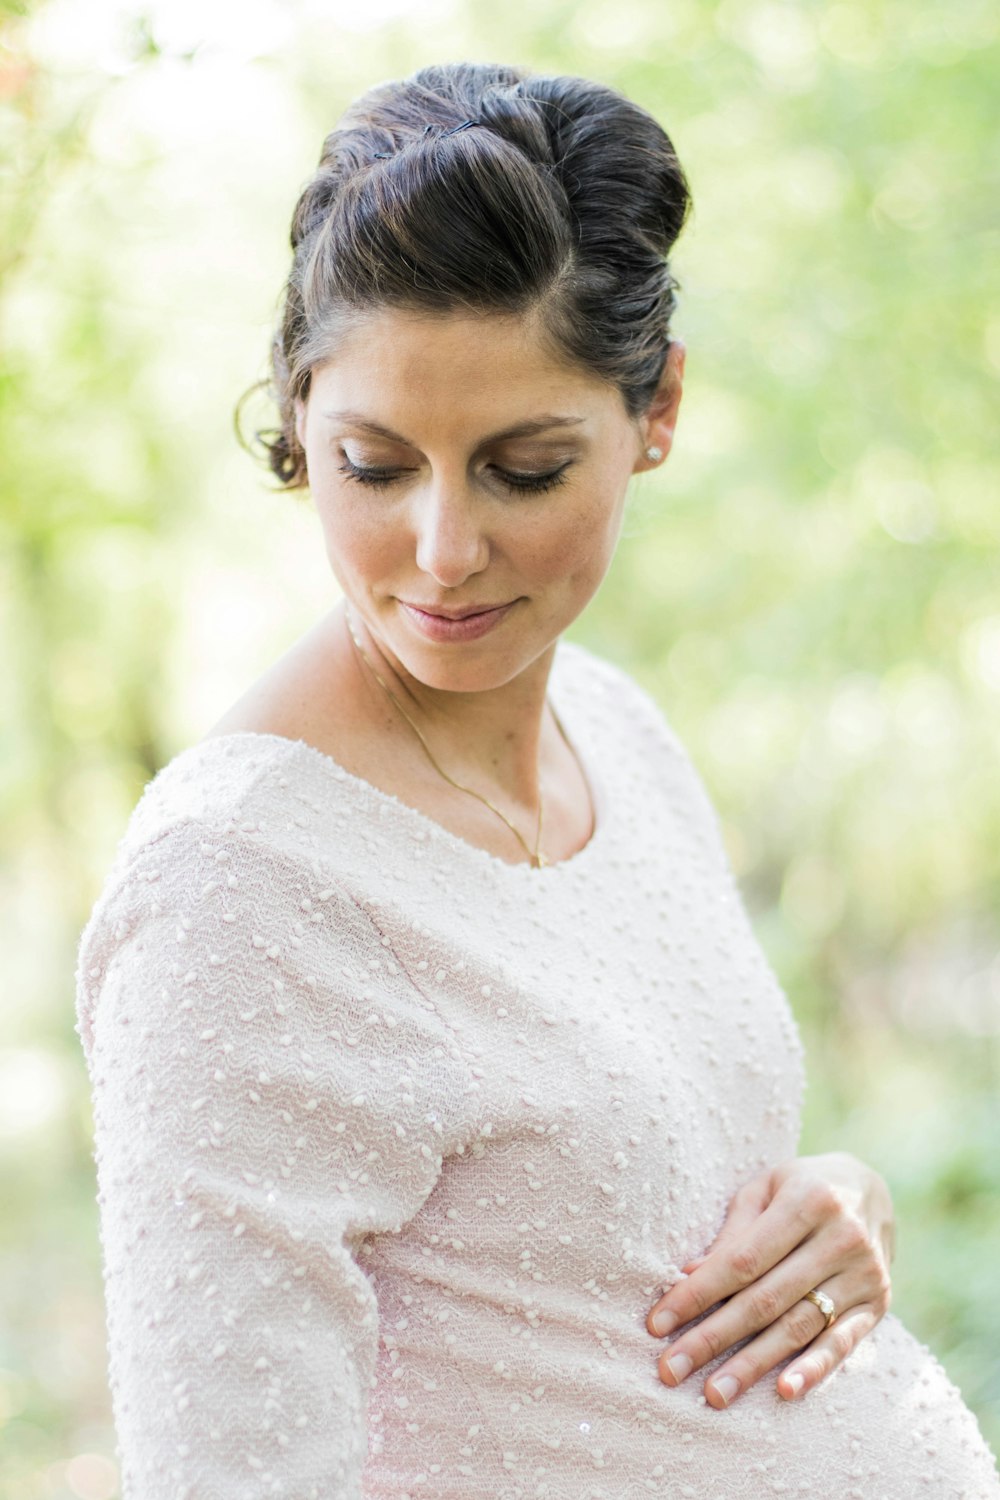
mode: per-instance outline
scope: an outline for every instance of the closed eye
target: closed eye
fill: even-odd
[[[523,492],[541,492],[552,488],[564,482],[567,470],[572,466],[571,459],[557,469],[540,473],[523,473],[503,469],[498,466],[491,466],[497,478],[511,490]],[[355,465],[343,454],[344,460],[338,470],[350,479],[363,484],[380,487],[387,486],[404,477],[408,471],[402,471]]]

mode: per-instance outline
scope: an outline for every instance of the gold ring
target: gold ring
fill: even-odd
[[[825,1293],[815,1288],[804,1294],[805,1298],[813,1303],[826,1318],[825,1328],[829,1328],[838,1316],[833,1300]]]

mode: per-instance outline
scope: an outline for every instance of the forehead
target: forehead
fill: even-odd
[[[606,418],[621,406],[614,389],[581,367],[561,359],[548,342],[538,318],[532,314],[419,313],[397,309],[382,309],[355,317],[337,339],[333,356],[312,371],[310,401],[326,409],[359,411],[400,431],[414,431],[416,426],[450,427],[467,437],[470,425],[496,427],[532,416],[537,411],[570,411],[586,420]]]

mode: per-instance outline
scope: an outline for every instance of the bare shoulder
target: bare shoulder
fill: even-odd
[[[305,741],[337,759],[351,738],[351,717],[349,695],[344,691],[343,650],[338,632],[333,628],[333,616],[328,614],[283,652],[222,714],[201,737],[201,741],[237,732],[267,733]]]

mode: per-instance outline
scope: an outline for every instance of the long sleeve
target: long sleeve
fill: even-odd
[[[385,946],[374,915],[309,862],[275,848],[250,826],[185,820],[121,858],[81,937],[77,971],[77,1025],[90,1071],[107,1320],[109,1379],[125,1500],[358,1500],[367,1448],[366,1405],[375,1377],[380,1322],[375,1290],[361,1263],[366,1235],[398,1232],[430,1195],[458,1138],[449,1134],[449,1112],[468,1088],[468,1069],[448,1028]]]

